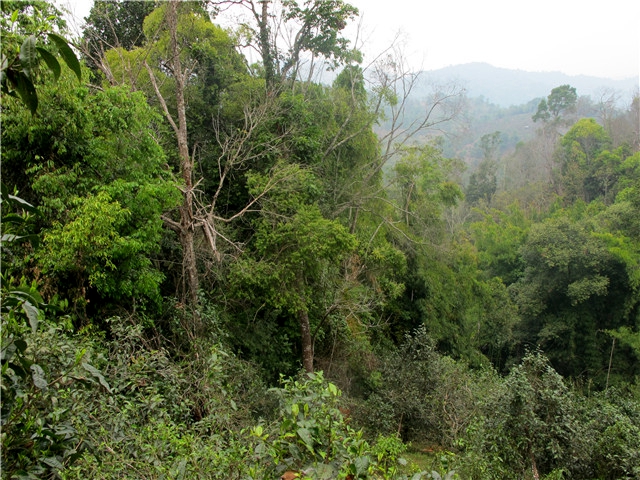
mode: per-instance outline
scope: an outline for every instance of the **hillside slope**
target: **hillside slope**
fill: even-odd
[[[620,92],[622,102],[631,97],[630,93],[639,86],[639,77],[619,80],[586,76],[571,76],[558,72],[531,72],[494,67],[485,63],[468,63],[424,72],[422,84],[417,94],[427,89],[430,83],[440,83],[453,81],[464,86],[467,90],[467,97],[483,97],[489,102],[505,107],[524,104],[537,97],[546,97],[552,88],[565,84],[569,84],[577,89],[578,95],[590,95],[595,102],[603,88],[612,89]]]

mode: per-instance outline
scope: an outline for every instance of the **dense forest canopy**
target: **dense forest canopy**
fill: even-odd
[[[491,119],[509,115],[477,99],[469,99],[457,84],[434,84],[430,93],[415,99],[419,75],[406,69],[402,50],[395,45],[369,65],[343,32],[359,11],[343,0],[135,1],[95,2],[80,38],[71,38],[59,10],[47,1],[1,1],[2,55],[2,478],[527,478],[619,479],[640,477],[640,96],[622,108],[613,101],[584,97],[568,84],[509,112],[534,125],[526,138],[494,128]],[[237,11],[242,21],[227,29],[216,23],[219,12]],[[316,82],[315,71],[332,69],[332,83]],[[244,53],[250,47],[260,58],[251,65]]]

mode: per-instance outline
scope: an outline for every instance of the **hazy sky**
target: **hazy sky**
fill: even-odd
[[[599,1],[573,0],[440,0],[430,1],[408,0],[348,0],[351,4],[359,8],[362,19],[361,38],[366,40],[364,47],[365,53],[370,56],[383,50],[400,31],[404,40],[403,48],[413,67],[428,70],[469,62],[484,62],[500,67],[533,71],[559,71],[571,75],[581,74],[612,78],[625,78],[640,75],[640,0],[613,0]],[[55,0],[59,4],[71,4],[79,19],[87,15],[93,0]],[[355,35],[356,27],[351,25],[349,33]]]
[[[405,48],[415,63],[420,61],[427,70],[468,62],[486,62],[498,67],[535,71],[559,71],[572,75],[582,74],[614,78],[638,76],[640,69],[640,2],[636,0],[615,0],[597,1],[575,0],[537,0],[533,1],[497,0],[442,0],[430,1],[396,0],[352,0],[349,2],[359,8],[365,29],[369,32],[370,44],[379,49],[400,30],[409,38]]]

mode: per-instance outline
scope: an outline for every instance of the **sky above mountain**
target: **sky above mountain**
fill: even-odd
[[[414,68],[428,70],[472,62],[484,62],[498,67],[531,71],[558,71],[571,75],[588,75],[609,78],[626,78],[639,75],[640,67],[640,1],[610,0],[603,2],[586,2],[582,0],[544,0],[517,2],[510,0],[457,0],[417,2],[413,0],[349,0],[360,10],[365,50],[373,52],[382,50],[397,32],[403,32],[406,52]]]
[[[369,60],[387,48],[399,32],[403,48],[413,70],[428,70],[472,62],[484,62],[498,67],[531,71],[559,71],[569,75],[588,75],[616,79],[638,76],[640,71],[640,30],[637,23],[640,18],[640,1],[610,0],[603,2],[586,2],[582,0],[543,0],[520,2],[509,0],[457,0],[435,1],[395,0],[348,0],[360,10],[361,18],[347,30],[349,37],[354,39],[358,36],[361,48]],[[56,4],[68,6],[80,23],[90,10],[93,0],[56,0]]]

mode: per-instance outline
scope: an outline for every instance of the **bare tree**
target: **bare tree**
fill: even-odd
[[[179,224],[165,217],[167,224],[178,233],[183,251],[183,270],[186,281],[186,291],[190,305],[195,306],[198,302],[199,279],[194,244],[194,234],[196,223],[194,213],[194,186],[193,179],[194,159],[189,151],[185,96],[185,88],[188,79],[194,68],[193,64],[183,66],[181,59],[178,40],[178,16],[179,0],[170,0],[167,5],[165,23],[169,33],[169,55],[165,66],[170,69],[175,85],[175,97],[177,117],[177,122],[172,114],[159,88],[155,73],[145,60],[144,64],[150,78],[155,93],[165,115],[174,132],[177,141],[181,175],[183,183],[182,189],[183,201],[180,210],[180,219]]]

